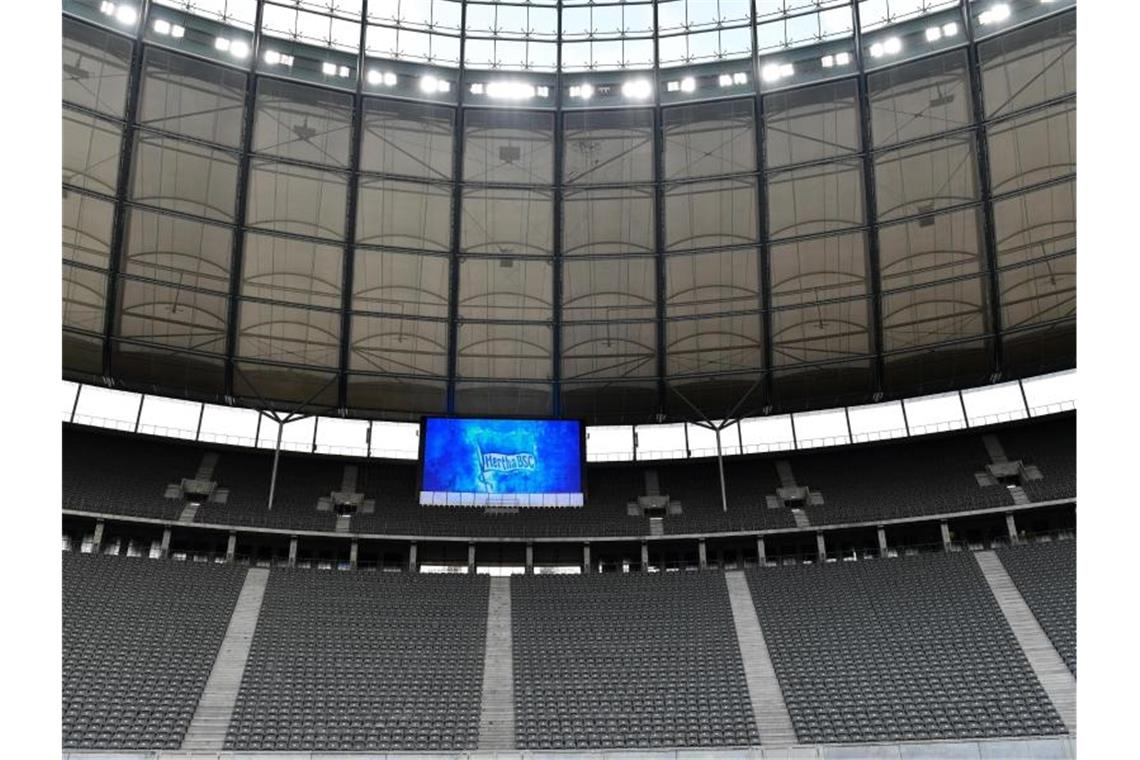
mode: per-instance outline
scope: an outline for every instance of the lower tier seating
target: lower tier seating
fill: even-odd
[[[478,737],[489,581],[484,575],[476,578],[401,574],[272,569],[226,742],[227,750],[434,751],[475,749]]]
[[[1046,543],[1021,544],[998,549],[998,556],[1034,615],[1072,673],[1076,676],[1076,540],[1066,540]]]
[[[152,560],[65,552],[63,556],[62,641],[63,747],[92,749],[179,748],[225,633],[247,570],[241,566]]]
[[[521,749],[579,749],[611,747],[725,746],[756,744],[759,738],[752,716],[724,575],[716,572],[572,576],[517,576],[511,579],[517,741]]]
[[[965,552],[835,564],[752,569],[746,574],[772,660],[797,735],[802,742],[903,741],[1065,734],[1065,727],[1029,665],[973,557]]]

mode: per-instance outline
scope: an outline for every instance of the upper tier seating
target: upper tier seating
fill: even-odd
[[[204,449],[195,444],[181,443],[173,440],[108,433],[65,425],[62,446],[62,474],[64,507],[78,510],[124,514],[163,519],[177,519],[185,505],[181,500],[164,498],[167,485],[195,476]]]
[[[1022,460],[1025,465],[1036,465],[1044,478],[1040,480],[1023,480],[1022,487],[1032,501],[1042,501],[1071,498],[1076,496],[1076,415],[1061,415],[1030,424],[1010,426],[998,430],[998,436],[1009,460]]]
[[[166,561],[64,552],[63,556],[62,637],[63,746],[90,749],[179,748],[218,652],[247,570],[241,566]]]
[[[489,582],[485,576],[469,577],[272,569],[225,746],[227,750],[431,751],[475,749],[478,738]]]
[[[1072,673],[1076,676],[1076,540],[1064,540],[1046,543],[1021,544],[997,549],[998,556],[1031,610]]]
[[[863,445],[724,459],[728,511],[722,510],[716,460],[592,464],[586,467],[587,494],[584,508],[520,508],[514,513],[493,514],[473,507],[421,507],[418,502],[418,465],[414,462],[366,460],[287,453],[281,455],[273,510],[267,509],[272,453],[123,435],[65,425],[64,440],[65,507],[177,519],[183,502],[162,498],[165,485],[194,475],[205,451],[220,453],[213,477],[219,488],[230,489],[227,504],[202,504],[195,517],[195,522],[332,531],[337,523],[333,511],[317,512],[317,500],[340,488],[346,462],[358,465],[357,490],[376,504],[373,513],[356,513],[350,521],[351,532],[475,537],[634,536],[649,534],[649,519],[627,514],[627,504],[646,492],[646,471],[657,472],[660,492],[681,503],[683,512],[664,517],[665,534],[679,534],[795,527],[790,508],[769,508],[765,499],[781,486],[775,462],[787,459],[797,484],[823,496],[823,506],[803,505],[803,513],[813,527],[1011,506],[1014,498],[1001,486],[980,487],[975,477],[990,461],[978,430]],[[1038,465],[1046,479],[1026,482],[1025,490],[1033,500],[1075,497],[1075,442],[1073,417],[1034,421],[994,429],[1009,457]]]
[[[801,742],[905,741],[1064,734],[1066,729],[1028,663],[971,553],[949,553],[835,564],[750,569],[746,574],[777,677],[798,736]]]
[[[522,749],[629,747],[728,746],[758,744],[724,576],[720,572],[568,576],[515,576],[511,580],[517,742]]]
[[[310,530],[331,531],[335,529],[336,517],[334,511],[317,511],[317,500],[340,488],[345,460],[283,452],[279,459],[273,509],[267,509],[273,462],[273,452],[221,449],[214,475],[218,488],[227,488],[229,492],[226,504],[203,504],[195,514],[195,522],[272,527],[288,527]]]
[[[983,471],[990,460],[978,432],[964,432],[947,437],[921,437],[885,444],[827,449],[788,457],[798,484],[823,494],[824,505],[804,509],[813,525],[878,520],[1013,505],[1008,489],[998,486],[980,487],[974,474]]]

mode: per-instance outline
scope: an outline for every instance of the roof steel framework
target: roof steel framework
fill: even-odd
[[[551,106],[527,104],[509,110],[521,114],[550,114],[549,126],[515,140],[524,146],[524,153],[503,153],[492,128],[488,128],[485,148],[499,147],[500,160],[539,167],[543,173],[516,176],[493,169],[468,178],[465,149],[476,129],[466,123],[468,114],[504,114],[505,108],[469,93],[469,82],[494,80],[497,74],[460,68],[449,75],[456,84],[446,107],[451,121],[450,176],[441,177],[450,199],[446,241],[436,252],[405,245],[407,252],[422,256],[447,256],[446,317],[425,317],[415,324],[422,327],[437,319],[446,322],[445,373],[433,376],[443,390],[442,403],[414,401],[388,409],[380,405],[364,406],[380,416],[406,416],[421,412],[513,412],[579,416],[604,421],[700,417],[713,419],[777,408],[787,409],[821,407],[868,398],[897,397],[910,392],[973,384],[980,374],[994,380],[1072,365],[1075,358],[1068,340],[1076,313],[1070,287],[1041,295],[1040,282],[1070,281],[1075,252],[1066,229],[1066,214],[1035,220],[1041,213],[1028,205],[1027,195],[1049,193],[1048,204],[1063,204],[1076,167],[1069,160],[1037,171],[1031,178],[1015,177],[1013,187],[995,193],[990,158],[992,133],[1008,123],[1033,139],[1044,139],[1044,151],[1053,159],[1054,142],[1072,138],[1058,126],[1073,109],[1076,89],[1045,83],[1043,96],[1025,99],[1025,92],[1066,73],[1050,73],[1050,67],[1066,66],[1074,41],[1046,50],[1040,73],[1005,72],[1006,79],[1025,79],[988,85],[984,47],[1002,48],[1002,39],[1033,34],[1026,26],[1016,27],[997,38],[979,39],[972,5],[964,0],[950,9],[965,29],[964,42],[907,58],[889,69],[864,55],[869,48],[859,22],[860,7],[853,5],[854,72],[833,80],[840,87],[854,81],[858,142],[850,148],[839,142],[787,164],[769,164],[771,136],[782,138],[783,123],[767,104],[772,97],[804,95],[823,85],[807,84],[802,89],[782,90],[760,85],[758,75],[767,57],[760,55],[756,24],[751,25],[752,46],[747,92],[711,92],[679,101],[667,95],[666,83],[685,72],[662,67],[644,73],[654,79],[649,104],[615,103],[591,112],[567,100],[567,91],[584,77],[562,69],[562,46],[558,46],[555,72],[547,77],[554,95]],[[319,408],[361,409],[352,398],[353,358],[357,343],[352,333],[363,312],[353,296],[361,292],[355,266],[359,253],[371,244],[361,236],[362,178],[401,179],[408,195],[430,197],[435,185],[403,181],[401,172],[363,168],[363,139],[377,127],[366,117],[370,103],[382,101],[377,92],[366,86],[364,73],[374,60],[367,55],[366,24],[360,24],[347,118],[348,139],[343,159],[330,153],[294,155],[254,136],[263,90],[282,80],[261,65],[244,81],[240,144],[230,149],[236,168],[233,216],[222,220],[231,228],[232,253],[225,296],[224,347],[219,358],[225,371],[219,388],[205,390],[191,378],[180,388],[176,383],[156,382],[133,373],[131,363],[120,360],[119,350],[136,340],[120,329],[122,320],[146,312],[154,319],[160,301],[124,303],[127,288],[150,281],[150,275],[124,272],[132,241],[128,227],[136,211],[197,223],[213,212],[192,211],[140,197],[136,188],[147,181],[139,156],[142,135],[176,143],[182,153],[208,148],[221,156],[216,135],[204,138],[154,123],[143,124],[139,111],[147,52],[170,46],[150,35],[145,42],[129,42],[125,108],[120,112],[66,98],[65,117],[82,114],[103,125],[111,114],[121,131],[113,198],[113,220],[104,266],[95,267],[67,253],[68,222],[65,218],[65,279],[90,293],[91,306],[97,304],[96,286],[79,280],[99,273],[106,281],[101,307],[100,360],[65,365],[65,374],[78,378],[103,377],[107,383],[190,396],[224,397],[255,406],[291,408],[299,402]],[[612,113],[619,108],[648,108],[652,114],[652,180],[601,176],[601,181],[573,189],[635,195],[639,187],[652,187],[653,226],[651,240],[652,280],[653,372],[648,376],[635,359],[626,360],[637,380],[627,382],[614,373],[595,382],[586,375],[567,374],[562,355],[568,348],[567,331],[576,325],[598,342],[597,331],[604,331],[607,347],[611,342],[611,329],[633,336],[646,317],[625,318],[576,321],[567,316],[568,267],[583,263],[593,278],[616,272],[630,278],[643,263],[632,247],[617,257],[618,268],[605,268],[598,253],[575,260],[568,253],[566,238],[572,225],[567,222],[567,116],[576,113]],[[247,332],[242,322],[241,304],[259,304],[258,296],[249,292],[250,275],[246,249],[253,231],[277,245],[334,245],[341,250],[339,266],[325,282],[336,306],[323,308],[311,298],[285,320],[307,318],[302,333],[307,344],[319,327],[334,350],[336,362],[317,372],[311,362],[296,361],[296,376],[308,378],[292,387],[285,380],[262,384],[255,373],[268,365],[263,360],[243,354],[240,345]],[[915,203],[900,190],[903,201],[920,209],[902,217],[922,228],[941,224],[955,214],[980,214],[980,265],[971,272],[967,266],[932,284],[912,274],[929,267],[930,251],[906,252],[890,264],[910,271],[910,284],[887,291],[879,235],[899,231],[898,215],[882,218],[883,201],[876,199],[884,173],[915,159],[907,150],[921,150],[940,141],[951,142],[961,133],[971,143],[961,159],[951,159],[951,145],[944,153],[952,164],[943,173],[930,152],[930,170],[900,169],[907,180],[929,173],[942,183],[924,205]],[[941,117],[895,110],[893,141],[882,141],[874,119],[885,107],[875,102],[874,78],[885,79],[911,65],[929,60],[932,67],[945,66],[956,51],[965,51],[968,103],[966,121],[927,129],[914,123]],[[972,333],[965,333],[903,350],[884,335],[898,310],[883,308],[890,300],[948,283],[977,281],[985,282],[978,310],[968,298],[958,303],[960,319],[981,319],[985,326]],[[329,234],[319,219],[313,233],[269,216],[267,223],[248,215],[254,172],[271,157],[278,175],[276,193],[293,182],[328,183],[329,177],[345,186],[343,231]],[[483,219],[486,239],[478,250],[465,242],[465,203],[477,192],[524,198],[519,207],[549,196],[551,231],[534,251],[520,250],[495,260],[493,247],[516,243],[497,240],[491,210]],[[860,212],[843,229],[801,229],[792,197],[792,235],[773,229],[774,204],[783,203],[772,183],[790,181],[793,193],[802,184],[848,171],[856,167]],[[461,329],[465,324],[485,327],[488,346],[504,339],[490,335],[496,330],[517,326],[518,334],[535,329],[541,338],[523,338],[548,364],[548,370],[533,377],[494,371],[496,357],[492,354],[471,360],[471,367],[486,360],[486,377],[461,372]],[[548,273],[550,296],[529,292],[533,278],[526,272],[516,300],[542,303],[542,308],[504,307],[506,291],[486,290],[483,297],[489,305],[473,320],[465,315],[465,263],[484,263],[490,268],[496,260],[499,266]],[[736,262],[754,260],[756,302],[739,313],[739,297],[702,305],[695,295],[692,307],[677,309],[678,294],[670,292],[670,266],[691,265],[693,291],[737,288]],[[703,199],[711,199],[723,222],[725,198],[730,204],[748,186],[756,216],[750,221],[730,220],[741,230],[713,229],[712,243],[700,245],[709,234],[687,226],[688,237],[679,237],[668,228],[678,217],[677,209],[695,209],[700,217]],[[813,322],[822,333],[847,319],[848,335],[865,334],[869,349],[845,355],[843,348],[818,350],[821,360],[810,359],[814,341],[843,340],[837,333],[814,339],[805,332]],[[816,274],[798,274],[797,295],[774,293],[774,256],[787,268],[788,248],[801,263],[819,257]],[[981,344],[986,355],[983,365],[960,369],[971,360],[928,361],[958,344]],[[688,106],[698,107],[727,104],[724,112],[701,128],[699,116],[671,130],[667,120]],[[693,349],[692,370],[675,369],[670,360],[687,361],[685,345],[703,340],[719,341],[730,347],[719,353]],[[751,143],[751,164],[741,170],[731,163],[735,128]],[[186,328],[192,339],[190,346],[168,346],[167,354],[193,357],[202,327],[193,320],[177,327]],[[890,382],[895,356],[930,366],[909,374],[907,381]],[[106,193],[70,179],[65,166],[64,191],[95,202]],[[935,301],[959,298],[957,291],[908,307],[919,312],[907,317],[909,326],[938,318],[921,312]],[[739,61],[692,67],[704,79],[742,68]],[[1002,344],[1022,335],[1045,335],[1028,341],[1031,347],[1022,349],[1008,362]],[[387,371],[377,373],[397,383],[425,378],[415,357],[408,364],[415,370],[405,379],[387,363]],[[250,35],[253,61],[260,61],[265,40],[280,48],[280,40],[257,31]],[[607,158],[609,162],[637,161],[637,139]],[[679,174],[668,175],[666,152],[675,150],[688,156]],[[65,336],[92,338],[94,332],[69,321],[65,293]],[[707,264],[733,270],[705,286],[698,280]],[[172,287],[174,303],[164,320],[172,324],[180,293],[194,291],[179,282]],[[619,83],[635,73],[597,72],[594,81]],[[1043,20],[1032,19],[1032,27],[1072,18],[1071,10],[1062,9]],[[566,404],[572,389],[597,395],[594,402]],[[734,102],[748,103],[744,118],[733,128],[730,112]],[[330,307],[329,329],[314,325],[310,316]],[[956,196],[954,184],[962,174],[970,174],[967,195]],[[614,387],[616,412],[595,401]],[[821,124],[833,115],[837,123],[845,117],[824,104],[819,109]],[[316,111],[308,107],[293,108],[307,128]],[[257,2],[254,29],[260,31],[266,2]],[[848,235],[854,253],[845,257],[828,249],[845,246]],[[759,361],[732,359],[734,351],[747,358],[755,345]],[[531,217],[523,216],[523,241],[529,242]],[[153,5],[147,0],[140,9],[140,18],[148,21]],[[460,391],[477,390],[474,402],[459,400]],[[865,379],[830,381],[850,371]],[[700,142],[723,131],[725,136],[719,144]],[[334,107],[328,116],[334,130],[341,115]],[[409,286],[436,295],[427,281]],[[746,318],[758,326],[746,329],[731,320]],[[196,295],[190,309],[209,312]],[[645,380],[652,380],[653,390],[647,395],[639,391]],[[547,170],[540,154],[549,149],[551,169]],[[843,288],[840,281],[862,282],[858,289]],[[70,4],[64,12],[72,18],[83,16]],[[294,363],[276,358],[269,363],[286,368]],[[1011,220],[1020,204],[1021,229]],[[465,36],[459,36],[460,60],[464,59]],[[425,213],[423,227],[440,225]],[[1005,98],[986,98],[987,86]],[[652,38],[656,57],[660,59],[658,34]],[[559,13],[556,34],[561,38],[563,15]],[[404,315],[396,317],[402,342]],[[309,282],[322,281],[314,266]],[[760,18],[754,0],[750,7],[752,18]],[[297,355],[307,357],[312,349],[306,344]],[[385,250],[399,253],[401,245],[385,245]],[[782,336],[797,333],[803,337],[788,342]],[[462,5],[462,26],[466,26],[467,4]],[[269,279],[293,276],[269,271]],[[369,17],[367,0],[360,10],[363,18]],[[647,343],[619,336],[633,346]],[[171,284],[160,279],[150,283],[156,287]],[[505,402],[491,403],[494,396],[509,398]],[[82,51],[74,68],[82,71]],[[920,79],[917,90],[932,87]],[[183,375],[192,375],[196,369],[182,369]],[[789,306],[775,301],[790,297]],[[788,281],[781,270],[780,287]],[[395,108],[406,100],[392,99]],[[1015,44],[1010,56],[1021,54]],[[698,166],[708,160],[713,169]],[[692,319],[696,327],[682,327]],[[659,8],[654,4],[655,27]],[[669,205],[673,195],[680,205]],[[535,153],[525,146],[532,140]],[[941,94],[942,84],[932,85]]]

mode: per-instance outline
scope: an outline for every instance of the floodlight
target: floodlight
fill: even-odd
[[[549,86],[537,86],[536,91],[537,95],[544,98],[549,96]]]
[[[396,86],[398,79],[396,74],[392,72],[385,72],[383,75],[383,84],[386,86]]]
[[[184,37],[185,31],[184,27],[176,24],[171,26],[171,36],[179,39]]]
[[[942,31],[939,27],[935,26],[933,27],[928,27],[925,31],[925,39],[929,42],[936,42],[942,38]]]
[[[589,99],[594,93],[594,88],[589,83],[584,83],[580,85],[572,85],[570,88],[570,97],[574,98]]]
[[[228,46],[231,53],[235,58],[244,59],[249,55],[250,51],[249,45],[244,40],[235,40]]]
[[[958,26],[956,22],[950,22],[943,25],[941,29],[944,36],[949,37],[955,36],[958,32]]]
[[[483,83],[471,83],[469,90],[471,94],[481,95],[484,94],[485,87]]]
[[[281,62],[281,54],[277,51],[267,49],[263,55],[264,60],[267,64],[276,65]]]
[[[999,3],[992,6],[987,10],[980,14],[978,19],[980,24],[985,25],[1002,22],[1009,18],[1011,12],[1008,4],[1003,3]]]
[[[230,50],[231,44],[230,39],[222,37],[216,37],[214,46],[216,50],[222,51],[226,51]]]
[[[338,76],[342,78],[346,78],[350,75],[351,71],[348,66],[340,65],[337,71]]]
[[[836,54],[835,61],[837,65],[848,65],[850,62],[850,54],[847,52],[841,52]]]
[[[133,7],[126,5],[120,5],[115,12],[115,18],[121,23],[125,25],[132,25],[136,23],[138,18],[137,10]]]
[[[378,70],[371,69],[366,72],[366,81],[371,85],[378,85],[382,83],[383,75]]]
[[[109,2],[105,0],[100,4],[100,12],[106,15],[113,15],[115,11],[115,6],[113,2]]]
[[[884,56],[884,48],[881,42],[876,42],[871,45],[869,51],[872,57],[877,58]]]
[[[535,97],[536,92],[534,87],[524,82],[514,81],[499,81],[490,83],[486,87],[486,92],[490,97],[498,99],[517,100],[523,100]]]
[[[902,47],[900,38],[896,37],[889,37],[883,44],[883,48],[886,54],[893,55],[898,53],[901,51]]]
[[[822,57],[821,60],[821,66],[824,68],[831,68],[835,65],[835,61],[834,56],[829,54]]]
[[[789,63],[785,63],[779,65],[779,72],[781,77],[789,77],[794,75],[794,68],[793,64]]]
[[[422,77],[421,76],[419,84],[421,91],[428,93],[433,93],[438,91],[439,87],[439,80],[435,77],[431,75],[426,75]]]
[[[733,80],[731,75],[727,74],[721,74],[718,78],[718,82],[721,87],[728,87],[733,84]]]
[[[773,82],[778,81],[781,75],[779,64],[771,63],[773,64],[767,64],[761,68],[761,76],[764,82]]]
[[[686,77],[680,81],[680,90],[687,93],[695,91],[696,86],[695,79],[692,77]]]
[[[622,93],[626,98],[643,99],[650,97],[652,93],[652,87],[650,83],[646,78],[626,81],[622,86]]]
[[[322,73],[327,76],[334,76],[337,71],[337,65],[329,62],[322,62]]]
[[[734,84],[747,84],[748,78],[746,73],[742,72],[737,72],[732,75],[732,79]]]
[[[155,19],[153,26],[155,32],[162,35],[169,35],[171,32],[171,26],[170,22],[164,19]]]

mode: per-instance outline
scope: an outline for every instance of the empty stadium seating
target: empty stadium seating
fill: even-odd
[[[1034,615],[1072,673],[1076,674],[1076,540],[1064,540],[1055,542],[1023,544],[1002,548],[997,551],[998,556]]]
[[[64,552],[63,561],[62,650],[63,746],[93,749],[126,748],[179,748],[220,646],[247,570],[241,566],[151,560]]]
[[[487,578],[272,569],[226,743],[228,750],[403,750],[416,751],[473,749],[477,743],[489,583]]]
[[[758,743],[723,574],[704,572],[684,573],[575,576],[517,576],[512,579],[512,610],[517,744],[524,749],[746,745]]]
[[[1065,734],[1065,727],[1030,667],[971,554],[954,552],[896,559],[819,565],[753,569],[745,571],[774,667],[798,736],[801,742],[900,741]]]
[[[336,523],[336,515],[330,511],[317,511],[317,500],[340,488],[345,460],[283,453],[280,457],[272,511],[267,509],[269,488],[272,474],[273,453],[264,451],[248,451],[228,448],[220,451],[214,475],[218,487],[229,489],[226,504],[204,504],[195,514],[195,522],[232,524],[246,526],[289,527],[302,529],[332,531]]]
[[[1041,480],[1023,480],[1022,487],[1032,501],[1042,501],[1071,498],[1076,495],[1076,415],[1059,415],[1027,425],[1016,425],[999,429],[998,436],[1009,460],[1022,460],[1025,465],[1036,465],[1042,476]]]
[[[585,508],[520,509],[517,513],[495,514],[469,507],[421,507],[418,502],[417,463],[282,453],[273,510],[267,508],[273,453],[100,432],[73,426],[64,426],[64,505],[76,509],[177,519],[183,502],[162,497],[166,485],[193,476],[206,451],[220,454],[212,478],[230,493],[224,505],[205,503],[198,509],[194,522],[332,531],[337,523],[335,513],[316,511],[317,500],[340,488],[346,462],[359,465],[358,490],[375,503],[374,512],[353,515],[349,529],[359,533],[479,537],[636,536],[649,534],[649,520],[627,514],[627,504],[646,492],[646,471],[656,471],[661,493],[682,504],[682,513],[666,515],[663,530],[668,535],[795,527],[790,508],[769,508],[765,500],[781,487],[775,462],[788,461],[797,483],[822,496],[824,504],[801,507],[810,525],[819,526],[938,514],[1014,505],[1009,490],[1000,486],[981,487],[975,477],[990,461],[978,430],[872,444],[725,459],[727,511],[722,509],[716,461],[712,460],[596,464],[586,467],[587,495]],[[1045,479],[1024,483],[1031,500],[1075,498],[1074,420],[1070,415],[995,429],[1010,458],[1039,466]]]
[[[202,449],[196,445],[169,440],[100,432],[65,424],[62,448],[62,468],[63,500],[65,508],[166,519],[176,519],[185,505],[181,500],[164,498],[166,486],[193,477],[202,455]]]

